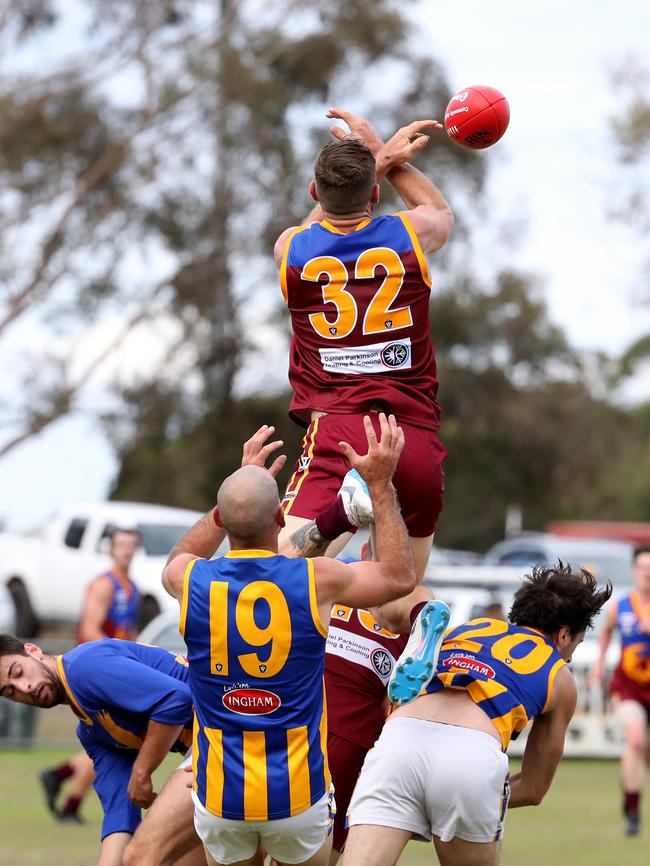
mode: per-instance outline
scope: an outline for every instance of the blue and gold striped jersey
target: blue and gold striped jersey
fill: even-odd
[[[499,732],[504,750],[519,735],[530,719],[546,711],[550,701],[554,679],[558,671],[565,663],[551,639],[535,629],[517,626],[502,620],[479,618],[452,629],[446,633],[440,652],[436,674],[425,691],[431,693],[447,688],[464,688],[473,700],[490,718]]]
[[[237,550],[213,561],[195,560],[189,564],[184,582],[180,629],[188,648],[190,679],[196,716],[193,741],[194,791],[205,808],[217,816],[240,820],[278,819],[298,814],[317,802],[328,791],[330,781],[326,753],[327,728],[323,678],[326,631],[319,618],[312,561],[291,559],[262,550]]]

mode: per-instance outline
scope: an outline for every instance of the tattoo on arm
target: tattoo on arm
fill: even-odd
[[[314,519],[298,529],[290,536],[289,541],[292,549],[291,555],[297,558],[305,558],[323,555],[332,540],[324,538],[320,532]]]

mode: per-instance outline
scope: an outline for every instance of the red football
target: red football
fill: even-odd
[[[445,112],[444,123],[448,135],[460,145],[473,149],[482,149],[490,146],[498,141],[506,131],[510,116],[509,104],[502,93],[494,88],[480,85],[465,88],[457,93],[450,101]]]

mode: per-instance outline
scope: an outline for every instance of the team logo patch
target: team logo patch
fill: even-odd
[[[389,343],[381,352],[381,360],[384,365],[393,369],[401,367],[409,361],[410,353],[410,348],[402,343]]]
[[[483,677],[490,678],[495,678],[495,671],[491,666],[471,656],[461,655],[453,655],[443,661],[443,667],[452,667],[457,669],[469,671],[478,674]]]
[[[299,471],[302,472],[307,470],[310,464],[311,458],[307,456],[299,456]]]
[[[239,688],[228,692],[222,696],[222,702],[227,709],[238,714],[249,715],[264,715],[272,713],[281,706],[281,699],[275,693],[265,690],[250,688]]]
[[[386,650],[378,648],[371,653],[371,661],[373,666],[381,678],[385,678],[389,676],[392,670],[393,662],[391,655]]]

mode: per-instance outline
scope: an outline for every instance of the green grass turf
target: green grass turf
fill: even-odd
[[[644,805],[644,831],[641,837],[626,839],[622,833],[617,763],[612,762],[564,762],[560,767],[552,790],[540,807],[514,810],[508,814],[501,866],[548,866],[553,863],[571,866],[647,866],[650,861],[650,795]],[[93,866],[97,858],[101,812],[95,794],[90,795],[82,809],[88,823],[84,827],[57,824],[47,812],[37,774],[41,768],[54,765],[69,756],[70,751],[37,750],[25,752],[0,752],[0,866]],[[412,842],[401,859],[400,866],[420,866],[437,863],[432,846]],[[162,767],[157,777],[157,786],[178,762],[172,756]]]

